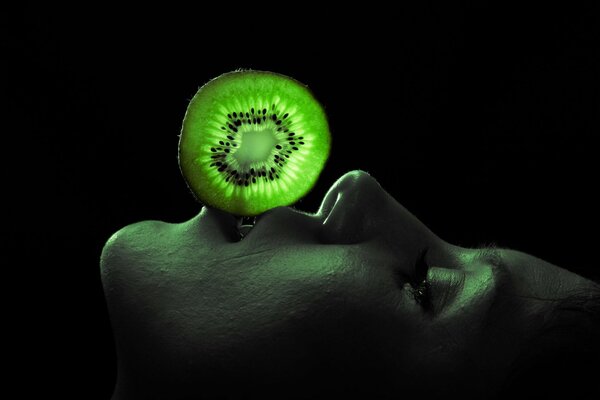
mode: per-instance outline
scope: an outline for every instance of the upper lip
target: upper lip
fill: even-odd
[[[372,177],[365,172],[361,171],[352,171],[339,178],[325,195],[317,212],[312,217],[320,221],[324,230],[333,230],[342,231],[349,234],[351,230],[359,229],[362,225],[358,219],[358,215],[368,209],[365,205],[361,198],[366,194],[364,187],[368,183],[376,182]],[[304,213],[291,207],[276,207],[265,212],[255,217],[254,226],[258,225],[261,221],[270,217],[270,215],[280,212],[284,209],[289,212]],[[336,216],[336,222],[330,220],[332,216]]]

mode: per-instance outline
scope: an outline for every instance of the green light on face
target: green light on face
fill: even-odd
[[[497,260],[498,256],[496,250],[490,249],[476,249],[476,250],[461,253],[459,258],[460,264],[464,267],[460,270],[464,272],[464,281],[462,285],[462,290],[460,290],[460,296],[454,304],[452,309],[455,311],[462,309],[469,309],[468,304],[476,302],[486,302],[491,300],[492,296],[487,295],[496,289],[496,285],[493,265]],[[476,307],[476,309],[485,309],[485,307]]]

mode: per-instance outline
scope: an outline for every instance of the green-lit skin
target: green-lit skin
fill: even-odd
[[[315,184],[328,158],[331,141],[327,119],[323,109],[307,87],[288,77],[270,72],[254,71],[237,71],[222,75],[203,86],[190,101],[184,120],[179,145],[179,165],[188,185],[200,202],[239,216],[253,216],[275,207],[290,205],[307,194]],[[226,175],[210,165],[215,162],[213,148],[227,133],[221,128],[226,127],[227,115],[235,111],[248,112],[252,107],[257,111],[266,109],[269,117],[275,110],[279,116],[287,114],[296,137],[302,137],[303,145],[291,154],[282,167],[276,166],[279,179],[270,180],[268,176],[259,178],[248,186],[236,185],[226,181]],[[244,130],[255,129],[268,140],[283,141],[270,143],[267,161],[271,161],[278,152],[274,146],[278,143],[285,143],[287,133],[276,131],[277,125],[268,117],[260,127],[239,126],[237,147],[229,147],[231,157],[236,157],[236,152],[249,151],[244,146]],[[258,161],[252,165],[261,165]]]
[[[288,207],[279,207],[265,214],[242,241],[235,240],[235,217],[207,206],[195,217],[183,223],[144,221],[123,228],[108,241],[102,253],[102,277],[116,342],[119,363],[118,381],[113,400],[152,399],[415,399],[492,399],[524,351],[537,344],[557,301],[575,290],[591,290],[595,283],[534,257],[509,249],[472,249],[451,245],[438,237],[382,189],[368,174],[353,170],[331,187],[317,214],[309,215]],[[425,247],[431,309],[418,303],[408,282]]]

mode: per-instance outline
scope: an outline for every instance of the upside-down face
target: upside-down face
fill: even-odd
[[[379,186],[376,180],[362,171],[348,172],[330,188],[317,214],[307,214],[289,207],[278,207],[260,216],[252,229],[240,241],[235,217],[207,206],[192,220],[178,224],[150,221],[131,225],[114,234],[102,253],[102,275],[120,361],[116,398],[184,398],[214,394],[288,398],[314,394],[320,399],[345,394],[389,398],[416,393],[427,399],[441,393],[460,393],[462,398],[486,396],[498,389],[520,351],[541,331],[555,300],[565,296],[572,290],[593,285],[585,279],[526,254],[504,249],[467,249],[448,244],[435,235]]]

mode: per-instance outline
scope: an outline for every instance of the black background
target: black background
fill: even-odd
[[[116,374],[116,360],[97,262],[105,240],[125,224],[147,219],[175,222],[191,218],[201,208],[188,192],[177,165],[177,139],[187,103],[201,84],[220,74],[238,68],[266,69],[288,75],[308,84],[327,110],[333,137],[332,154],[316,188],[296,207],[314,212],[327,189],[342,173],[359,168],[371,173],[392,195],[443,238],[455,244],[470,246],[492,243],[522,250],[590,277],[599,278],[595,256],[598,194],[596,137],[600,131],[598,16],[595,8],[582,6],[530,8],[482,5],[458,8],[452,6],[387,10],[337,8],[329,12],[297,5],[292,13],[258,4],[214,10],[147,8],[131,11],[112,9],[32,9],[7,17],[16,25],[3,38],[8,125],[4,174],[10,184],[9,240],[19,276],[14,282],[16,335],[26,339],[18,369],[46,377],[37,384],[64,397],[108,399]]]

